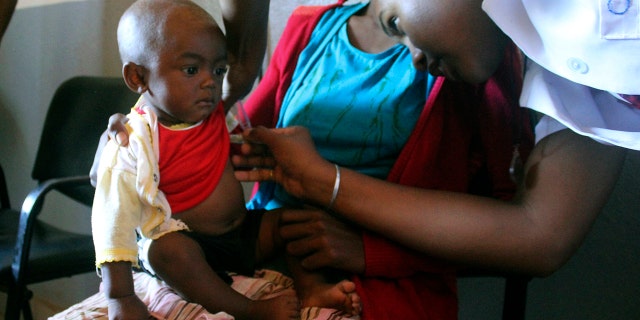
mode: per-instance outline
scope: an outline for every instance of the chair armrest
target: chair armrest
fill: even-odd
[[[82,176],[78,176],[50,179],[41,183],[28,194],[23,203],[21,211],[16,243],[12,265],[12,271],[15,281],[21,281],[25,274],[25,268],[21,267],[27,263],[31,246],[33,231],[36,220],[42,209],[46,195],[51,191],[56,190],[60,188],[86,185],[90,185],[90,179],[88,174]]]

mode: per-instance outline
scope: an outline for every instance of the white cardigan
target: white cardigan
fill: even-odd
[[[158,155],[159,157],[157,122],[156,116],[147,106],[143,106],[144,116],[132,110],[128,116],[129,147],[120,147],[113,140],[109,141],[102,152],[98,172],[97,183],[92,212],[92,230],[96,256],[96,266],[100,267],[103,262],[128,261],[138,266],[138,248],[135,230],[144,238],[155,239],[169,232],[189,229],[184,223],[171,217],[171,209],[165,195],[158,189],[159,179]],[[143,100],[142,96],[136,105],[140,104]]]

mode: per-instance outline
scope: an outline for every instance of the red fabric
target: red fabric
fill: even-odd
[[[508,174],[514,138],[512,120],[520,121],[522,128],[520,153],[526,156],[534,143],[526,112],[516,105],[522,79],[513,72],[521,70],[514,48],[507,53],[509,64],[504,66],[485,85],[473,86],[438,78],[413,132],[391,171],[387,180],[416,187],[478,193],[508,199],[516,189]],[[393,319],[416,320],[457,318],[457,303],[454,268],[420,253],[411,250],[370,232],[363,231],[366,265],[366,274],[353,276],[363,305],[362,320]],[[269,127],[275,126],[284,96],[290,84],[299,54],[304,49],[315,26],[324,12],[340,4],[324,7],[302,7],[294,11],[285,29],[264,77],[245,105],[252,123]]]
[[[626,100],[629,104],[635,108],[640,109],[640,95],[632,95],[620,94],[620,96]]]
[[[230,145],[222,103],[220,103],[214,112],[199,126],[185,130],[170,130],[159,125],[159,162],[160,178],[159,189],[163,191],[170,205],[173,214],[189,209],[206,199],[215,189],[221,177],[228,160]]]

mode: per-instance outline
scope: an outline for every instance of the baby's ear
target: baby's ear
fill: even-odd
[[[147,81],[147,70],[145,67],[132,62],[128,62],[123,65],[123,69],[122,71],[124,80],[129,89],[136,93],[141,94],[148,90]]]

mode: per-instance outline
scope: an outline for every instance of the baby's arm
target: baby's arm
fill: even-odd
[[[101,265],[103,284],[103,289],[108,300],[108,313],[110,319],[149,319],[151,316],[146,306],[135,294],[130,262],[122,261],[114,262],[105,263]]]
[[[142,301],[135,295],[131,267],[132,263],[137,261],[136,227],[140,221],[141,203],[138,199],[135,187],[135,171],[129,170],[113,161],[122,150],[112,141],[105,146],[101,159],[102,165],[98,169],[96,190],[92,214],[92,230],[96,252],[96,261],[102,272],[103,288],[105,296],[108,300],[109,319],[149,319],[150,315]]]

